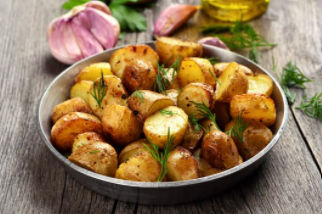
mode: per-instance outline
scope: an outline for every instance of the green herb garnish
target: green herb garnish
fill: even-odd
[[[100,152],[100,150],[96,150],[92,151],[89,151],[89,153],[94,154]]]
[[[216,122],[216,115],[210,111],[210,109],[206,106],[204,102],[200,103],[199,103],[192,101],[188,101],[193,104],[194,104],[196,108],[198,108],[197,112],[203,117],[210,119],[216,126],[218,130],[220,130]]]
[[[212,69],[209,69],[210,74],[215,78],[216,82],[218,82],[219,85],[221,85],[221,83],[218,79],[216,75],[210,70]]]
[[[71,10],[73,7],[81,5],[86,3],[90,1],[91,0],[69,0],[63,4],[62,7],[67,10]]]
[[[132,94],[131,96],[136,98],[140,98],[140,99],[143,104],[144,100],[144,96],[142,91],[139,91],[140,87],[138,87]]]
[[[103,73],[101,70],[101,77],[97,83],[96,80],[93,84],[93,93],[92,91],[91,95],[97,102],[100,109],[101,108],[101,104],[103,99],[105,96],[107,92],[107,88],[105,84],[104,79]]]
[[[208,58],[203,58],[207,60],[213,65],[217,63],[218,63],[219,59],[218,57],[212,57]]]
[[[321,93],[317,93],[312,97],[309,99],[305,96],[300,105],[301,106],[296,107],[296,109],[299,109],[304,111],[309,117],[316,118],[320,120],[322,120],[322,91]]]
[[[257,188],[259,192],[261,195],[262,196],[264,196],[265,195],[261,187],[261,186],[258,185]]]
[[[164,115],[168,115],[172,116],[176,114],[176,113],[173,112],[169,110],[160,109],[159,111],[162,115],[166,116]]]
[[[240,141],[239,142],[243,143],[243,134],[245,130],[246,130],[249,125],[249,122],[245,123],[242,118],[243,110],[242,112],[237,114],[239,115],[235,118],[234,119],[234,123],[230,130],[229,130],[226,132],[229,136],[234,137],[238,137],[236,138]]]
[[[195,115],[194,113],[190,113],[192,114],[188,114],[188,118],[191,124],[193,124],[195,129],[196,133],[200,133],[201,129],[204,130],[204,128],[200,123],[199,125],[199,120]]]

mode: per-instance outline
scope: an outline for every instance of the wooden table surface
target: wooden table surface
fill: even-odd
[[[279,69],[289,61],[296,62],[305,74],[315,79],[314,83],[309,83],[305,91],[298,89],[298,97],[296,103],[291,107],[287,129],[262,166],[245,181],[221,194],[199,202],[174,206],[144,206],[110,199],[89,190],[73,180],[49,152],[41,140],[37,130],[36,115],[37,106],[41,95],[52,80],[67,67],[54,59],[50,54],[45,35],[47,26],[51,20],[64,12],[60,7],[65,0],[39,1],[34,0],[10,1],[0,0],[0,82],[0,92],[1,96],[0,115],[0,214],[19,213],[27,214],[32,213],[61,214],[90,213],[97,214],[115,213],[119,214],[132,213],[259,213],[322,213],[322,181],[321,177],[322,157],[322,123],[306,116],[295,108],[305,93],[311,96],[316,92],[322,92],[322,23],[322,0],[272,0],[267,13],[260,18],[252,22],[258,31],[269,41],[279,44],[275,49],[263,51],[260,63],[265,69],[272,70],[271,57],[274,56]],[[155,8],[145,10],[144,14],[148,20],[148,32],[127,34],[119,45],[152,40],[151,31],[156,15],[171,2],[198,4],[199,0],[159,0]],[[191,20],[174,36],[189,38],[195,40],[201,36]],[[193,19],[199,25],[210,22],[210,18],[201,12]]]

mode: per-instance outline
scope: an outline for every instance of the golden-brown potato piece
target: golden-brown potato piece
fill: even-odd
[[[111,76],[105,76],[103,77],[105,85],[106,85],[106,93],[102,100],[100,108],[97,101],[92,95],[94,92],[94,83],[98,84],[100,80],[100,78],[96,80],[95,81],[91,87],[90,91],[89,100],[90,106],[94,113],[94,114],[100,118],[102,118],[103,114],[103,111],[106,106],[112,104],[116,104],[124,106],[127,106],[127,102],[128,94],[124,87],[123,86],[121,80],[117,77],[113,75],[109,75]]]
[[[214,112],[216,116],[216,122],[218,125],[220,129],[224,130],[227,123],[229,123],[231,119],[230,113],[230,108],[229,103],[217,102],[215,103]]]
[[[112,104],[105,107],[103,114],[102,121],[103,131],[105,135],[119,145],[124,146],[140,138],[142,131],[143,124],[139,122],[132,111],[128,107]]]
[[[124,70],[124,73],[122,81],[125,87],[128,91],[130,93],[132,93],[139,88],[143,90],[153,90],[154,85],[156,80],[156,72],[154,68],[150,62],[141,60],[135,60],[137,61],[132,61],[127,64]]]
[[[90,89],[93,83],[94,82],[83,80],[73,85],[70,91],[70,98],[80,97],[80,98],[84,100],[87,105],[89,105],[89,99]]]
[[[176,106],[177,106],[177,99],[180,92],[181,91],[176,89],[172,89],[170,90],[166,90],[166,95],[173,101]]]
[[[257,93],[263,94],[267,96],[270,96],[273,90],[273,82],[271,78],[267,75],[263,74],[258,74],[254,76],[247,76],[249,84],[249,87],[247,92],[248,94]]]
[[[167,68],[165,69],[166,73],[166,74],[162,76],[167,80],[166,88],[170,90],[171,89],[180,89],[181,87],[180,81],[177,74],[176,70],[172,68]]]
[[[152,143],[159,146],[159,148],[163,148],[163,146],[167,143],[168,133],[168,129],[170,129],[170,135],[173,135],[174,137],[173,145],[177,145],[181,143],[187,128],[188,124],[188,117],[185,112],[181,109],[175,106],[169,106],[158,111],[151,116],[147,118],[144,124],[143,130],[146,137],[151,140]],[[163,112],[169,112],[167,113],[161,113]]]
[[[219,77],[224,71],[228,66],[229,64],[229,62],[222,62],[214,64],[214,70],[217,77]],[[239,67],[244,74],[248,76],[253,76],[254,74],[251,69],[250,69],[247,67],[243,65],[239,64]]]
[[[248,80],[245,74],[239,69],[239,65],[235,62],[231,62],[224,71],[222,75],[218,78],[216,93],[216,99],[217,101],[226,102],[230,102],[232,98],[236,95],[242,94],[246,94],[248,89]]]
[[[242,137],[242,143],[240,140],[237,136],[232,135],[232,137],[238,149],[239,153],[245,160],[249,159],[254,156],[264,148],[271,140],[273,136],[271,130],[264,125],[257,122],[253,122],[249,123],[245,122],[245,126],[248,124],[247,128],[244,131]],[[227,124],[225,130],[226,132],[230,130],[233,126],[236,126],[236,120],[232,120],[231,122]]]
[[[239,154],[236,146],[232,138],[226,134],[222,132],[215,130],[213,130],[206,134],[203,140],[201,150],[201,154],[204,159],[210,164],[214,167],[220,169],[228,169],[238,165],[239,163]]]
[[[102,126],[100,120],[96,117],[92,115],[85,113],[77,112],[73,112],[64,116],[58,120],[52,128],[51,133],[51,137],[53,145],[59,149],[63,151],[67,151],[71,150],[75,137],[79,134],[87,132],[95,132],[99,134],[102,132]]]
[[[148,146],[149,146],[149,141],[148,143],[147,139],[140,139],[130,144],[123,148],[119,155],[119,164],[120,164],[126,161],[131,158],[131,157],[136,155],[140,153],[148,152],[149,154],[149,150],[144,146],[144,144]]]
[[[217,124],[218,123],[216,123],[210,119],[208,118],[204,118],[206,119],[203,119],[199,122],[202,127],[207,131],[205,132],[208,132],[212,130],[216,130],[220,131],[220,129]]]
[[[146,62],[150,62],[154,69],[154,71],[157,71],[159,58],[158,54],[149,46],[145,45],[131,45],[124,47],[115,51],[112,55],[110,59],[110,63],[112,72],[117,76],[122,79],[123,79],[125,67],[132,62],[139,60],[142,60]]]
[[[116,170],[118,166],[118,161],[117,154],[115,150],[112,146],[107,143],[103,142],[93,142],[80,147],[70,155],[68,159],[75,164],[99,174],[105,175],[110,177],[114,177]]]
[[[163,65],[166,61],[166,67],[170,67],[175,61],[178,57],[179,56],[181,56],[181,59],[187,57],[201,57],[203,52],[203,49],[201,45],[187,40],[184,41],[179,39],[167,37],[158,37],[156,43],[156,50],[160,58],[161,65],[162,63]]]
[[[276,120],[276,110],[274,101],[269,97],[265,95],[261,94],[245,94],[241,95],[238,95],[234,96],[230,104],[230,113],[233,118],[238,117],[238,115],[242,113],[241,117],[246,120],[259,122],[264,124],[268,126],[270,126],[274,124]]]
[[[169,97],[152,91],[144,90],[138,90],[138,92],[143,96],[134,96],[133,94],[129,97],[128,102],[129,106],[133,111],[136,116],[140,122],[145,122],[146,118],[153,114],[155,112],[165,107],[174,105],[174,103]]]
[[[154,158],[152,157],[150,153],[144,152],[131,157],[130,159],[120,165],[116,172],[116,176],[114,177],[121,179],[134,181],[149,182],[156,182],[158,179],[161,170],[161,166],[159,162]]]
[[[190,151],[187,150],[182,147],[178,146],[178,147],[171,151],[167,160],[167,166],[166,164],[167,172],[167,178],[171,181],[180,181],[194,179],[199,177],[198,163],[197,162],[192,155]]]
[[[199,131],[199,132],[196,130],[194,125],[193,124],[189,122],[188,125],[187,131],[185,133],[182,144],[180,145],[184,148],[190,151],[192,151],[196,149],[197,148],[200,141],[203,136],[204,132],[201,128]]]
[[[101,76],[102,71],[103,73],[103,75],[113,75],[112,71],[111,73],[111,68],[109,63],[105,62],[101,62],[97,63],[94,63],[88,66],[81,70],[77,76],[76,75],[75,82],[77,83],[83,80],[94,81],[98,78],[102,77]]]
[[[201,149],[197,149],[193,154],[194,157],[198,164],[199,173],[200,177],[203,177],[219,173],[223,171],[224,170],[218,169],[217,169],[211,166],[206,160],[201,157]]]
[[[91,109],[89,107],[81,98],[77,97],[63,102],[55,106],[52,113],[52,119],[53,123],[56,123],[58,119],[59,119],[65,115],[72,112],[77,112],[92,113]]]
[[[190,114],[194,114],[194,116],[200,119],[205,118],[198,112],[198,108],[190,101],[194,102],[199,103],[204,103],[210,109],[213,104],[214,101],[215,103],[214,92],[209,84],[201,83],[191,83],[183,88],[178,97],[177,105],[185,111],[188,115]]]
[[[202,83],[206,83],[212,87],[213,90],[216,84],[216,80],[214,72],[214,69],[211,63],[206,59],[194,57],[190,57],[192,58],[184,58],[181,63],[180,70],[178,74],[178,76],[181,86],[183,87],[191,83],[195,83],[197,82]]]
[[[72,152],[76,151],[78,148],[87,144],[95,142],[105,142],[105,140],[103,136],[94,132],[86,132],[81,134],[80,134],[75,137],[72,149]]]

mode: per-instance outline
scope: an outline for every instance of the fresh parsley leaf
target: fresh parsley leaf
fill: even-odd
[[[71,10],[73,7],[81,5],[86,3],[90,1],[91,0],[68,0],[68,2],[65,2],[62,6],[63,8],[67,10]]]
[[[296,109],[299,109],[305,112],[309,117],[316,118],[322,121],[322,92],[320,93],[316,93],[314,96],[309,99],[305,96],[300,105],[301,106],[296,107]]]

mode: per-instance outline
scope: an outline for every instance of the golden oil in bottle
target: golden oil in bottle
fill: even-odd
[[[243,21],[247,21],[259,16],[263,14],[267,9],[270,0],[201,0],[202,6],[205,11],[211,16],[216,19],[224,21],[234,22],[242,18]]]

